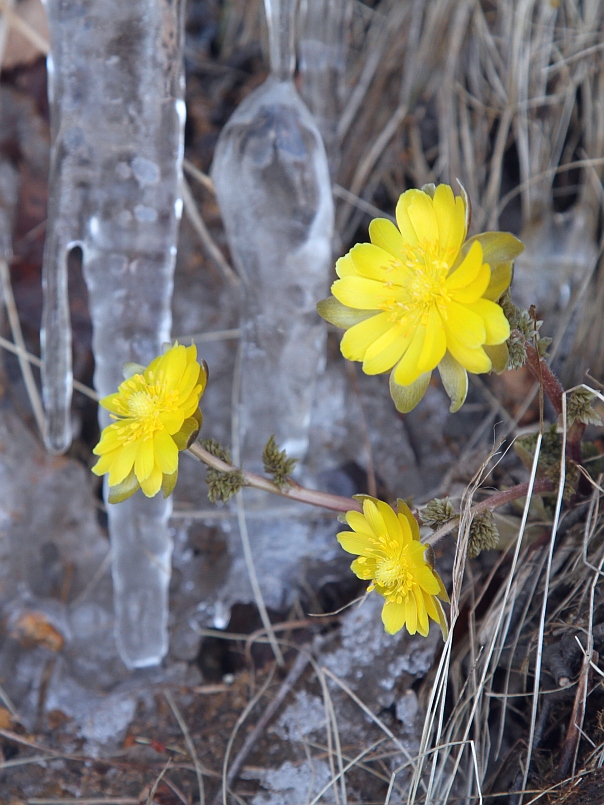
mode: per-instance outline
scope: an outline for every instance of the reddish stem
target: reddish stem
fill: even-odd
[[[536,379],[542,386],[544,392],[547,396],[557,416],[561,416],[563,412],[563,398],[565,391],[562,385],[549,366],[538,354],[537,350],[531,345],[526,342],[526,364]],[[567,430],[566,457],[578,465],[582,464],[581,442],[585,429],[585,424],[577,421]]]
[[[472,515],[476,515],[486,511],[491,511],[526,495],[529,489],[530,483],[526,482],[496,493],[471,507],[470,511]],[[427,540],[428,543],[433,545],[437,542],[444,536],[454,530],[458,525],[458,517],[446,523],[434,532]],[[536,479],[533,485],[533,493],[538,494],[553,492],[557,489],[553,481],[543,478],[541,479]]]

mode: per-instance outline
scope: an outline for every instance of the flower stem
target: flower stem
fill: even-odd
[[[352,510],[362,511],[361,505],[353,499],[306,488],[292,480],[289,481],[289,485],[281,488],[265,477],[242,470],[246,485],[293,500],[321,507],[332,511],[345,512]],[[194,443],[188,449],[193,455],[207,465],[221,472],[231,472],[240,469],[222,460],[203,448],[200,444]]]
[[[504,505],[527,495],[530,483],[526,482],[496,493],[471,507],[470,511],[472,515],[476,515],[486,511],[491,511]],[[457,527],[459,522],[459,517],[456,517],[437,529],[426,541],[429,544],[434,544]],[[535,480],[533,487],[533,493],[538,494],[555,492],[556,486],[553,481],[544,478]]]
[[[290,499],[338,512],[363,511],[360,503],[353,499],[306,488],[291,480],[291,485],[282,489],[266,478],[250,472],[242,471],[246,485]],[[475,515],[487,510],[493,510],[526,495],[529,483],[523,483],[502,491],[495,493],[485,500],[474,505],[470,512]],[[194,456],[207,465],[221,472],[231,472],[237,470],[237,467],[213,455],[199,444],[195,443],[188,448]],[[458,525],[455,519],[443,524],[426,542],[433,544],[452,531]],[[535,480],[533,490],[536,494],[555,491],[555,484],[547,479]]]
[[[565,391],[562,385],[549,366],[539,355],[535,347],[527,343],[526,348],[527,355],[526,364],[545,392],[557,416],[561,416],[563,412],[563,398]],[[581,442],[586,425],[580,422],[575,422],[568,430],[567,434],[566,449],[567,458],[578,464],[582,464]]]

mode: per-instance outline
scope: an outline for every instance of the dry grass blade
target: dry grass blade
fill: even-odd
[[[198,783],[199,805],[204,805],[205,799],[202,768],[200,763],[186,723],[170,692],[165,690],[164,695],[176,719],[183,734],[188,751],[195,768]]]
[[[27,352],[21,329],[19,318],[14,298],[8,265],[4,259],[0,259],[0,277],[6,309],[12,334],[15,344],[19,351],[18,356],[20,367],[32,409],[40,434],[44,434],[45,426],[44,412],[39,392],[32,373],[30,363],[22,355]]]
[[[198,208],[190,188],[185,178],[183,176],[181,186],[185,213],[199,237],[202,245],[211,259],[220,271],[224,279],[233,287],[238,287],[240,281],[237,275],[228,263],[215,243],[199,212]]]

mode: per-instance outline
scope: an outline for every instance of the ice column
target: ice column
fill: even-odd
[[[46,0],[53,48],[48,61],[53,144],[50,178],[50,202],[44,270],[43,356],[48,448],[60,452],[70,444],[69,404],[71,393],[70,325],[67,292],[67,254],[75,246],[81,246],[94,331],[95,385],[101,397],[115,390],[122,378],[122,365],[129,360],[145,364],[161,351],[162,344],[169,339],[171,323],[170,309],[178,222],[182,206],[179,194],[184,118],[182,49],[184,0]],[[171,543],[167,526],[171,503],[159,499],[147,500],[140,492],[126,502],[107,506],[112,547],[118,649],[127,665],[137,667],[158,663],[167,650],[167,591],[170,575]],[[108,424],[107,412],[100,410],[100,426]]]
[[[340,118],[343,93],[345,86],[347,28],[352,7],[348,0],[302,0],[299,48],[299,68],[301,79],[300,91],[319,128],[327,153],[332,177],[336,175],[340,156],[337,126]]]
[[[317,375],[324,363],[325,329],[316,312],[316,303],[327,294],[333,226],[333,206],[326,154],[317,126],[292,83],[294,64],[294,26],[296,0],[265,0],[269,31],[271,73],[267,80],[241,104],[221,133],[216,150],[212,174],[232,255],[243,280],[238,425],[234,438],[234,452],[248,469],[262,470],[262,450],[271,433],[291,457],[304,458],[308,447],[310,415]],[[305,512],[286,506],[280,498],[246,489],[238,512],[240,529],[246,512],[251,553],[266,605],[279,608],[291,594],[291,583],[299,576],[301,559],[308,554],[309,534]],[[237,600],[251,600],[250,588],[246,589],[246,571],[235,547],[229,589],[236,592]]]
[[[271,73],[267,80],[243,101],[221,133],[216,149],[212,174],[231,251],[245,286],[242,315],[242,340],[240,430],[241,457],[249,468],[258,464],[266,440],[272,433],[292,457],[303,458],[307,449],[309,421],[316,376],[324,358],[325,330],[316,313],[316,304],[327,292],[333,225],[333,206],[328,167],[323,143],[313,119],[297,93],[292,80],[294,65],[294,27],[296,0],[265,0],[269,31]]]

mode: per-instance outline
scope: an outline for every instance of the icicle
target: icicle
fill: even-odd
[[[243,101],[221,133],[215,153],[212,175],[233,259],[243,280],[244,292],[241,321],[241,366],[233,450],[247,468],[262,470],[261,456],[265,444],[272,433],[291,458],[303,459],[308,448],[311,407],[317,376],[324,366],[325,329],[317,315],[316,304],[328,290],[333,226],[333,205],[326,153],[317,126],[293,85],[295,0],[265,0],[269,31],[271,73],[267,80]],[[238,501],[240,528],[244,517],[242,506],[263,510],[269,517],[250,518],[247,529],[239,528],[243,540],[249,532],[247,569],[250,573],[250,554],[258,570],[259,585],[268,606],[280,606],[302,555],[309,549],[308,524],[294,508],[288,517],[275,511],[275,507],[283,512],[283,502],[248,489]],[[250,592],[235,581],[241,577],[242,561],[235,555],[229,589],[238,589],[239,601]]]
[[[301,16],[302,20],[299,47],[300,57],[301,95],[316,121],[324,142],[332,176],[336,175],[340,157],[337,130],[345,84],[346,50],[347,37],[346,32],[352,7],[348,0],[301,0]]]
[[[66,260],[69,249],[81,244],[94,333],[95,385],[101,397],[116,390],[125,361],[147,364],[169,338],[171,322],[170,308],[178,223],[183,205],[179,196],[184,118],[182,55],[182,0],[47,0],[52,46],[49,67],[53,143],[48,231],[44,270],[45,307],[43,325],[44,389],[48,419],[47,444],[52,451],[64,451],[70,443],[69,404],[71,393],[70,335]],[[167,525],[171,503],[160,499],[147,500],[140,492],[126,502],[107,506],[112,547],[118,648],[126,664],[134,668],[159,662],[167,650],[167,595],[172,547]],[[101,428],[109,423],[107,412],[100,409]]]
[[[330,241],[333,227],[333,207],[326,155],[317,127],[296,91],[292,79],[294,64],[293,35],[296,0],[266,0],[270,39],[271,74],[267,80],[241,104],[223,130],[216,149],[212,174],[232,254],[245,285],[242,319],[242,351],[240,444],[242,460],[257,464],[269,435],[274,434],[291,457],[302,458],[307,450],[310,410],[317,373],[323,361],[325,332],[314,307],[326,290],[331,259]]]

